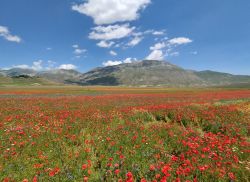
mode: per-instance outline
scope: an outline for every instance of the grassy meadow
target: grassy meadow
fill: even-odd
[[[88,181],[151,182],[177,182],[218,181],[225,182],[231,181],[248,182],[250,177],[250,89],[223,89],[217,88],[197,89],[106,87],[48,86],[10,86],[8,87],[0,87],[0,181],[8,182],[21,181],[25,182],[56,181]]]

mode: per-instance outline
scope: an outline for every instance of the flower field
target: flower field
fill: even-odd
[[[0,88],[0,181],[8,182],[17,181],[29,182],[52,181],[88,181],[151,182],[163,182],[168,181],[172,182],[221,181],[250,181],[250,90],[245,89],[233,89],[229,90],[223,89],[163,89],[94,87],[90,88],[79,87],[51,88],[39,88],[13,89]]]

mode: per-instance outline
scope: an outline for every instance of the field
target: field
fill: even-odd
[[[136,181],[147,182],[152,181],[156,182],[203,181],[249,181],[250,177],[250,89],[182,89],[148,88],[98,87],[38,87],[0,87],[0,180],[5,182],[12,181],[34,182],[47,181],[110,181],[129,182]]]

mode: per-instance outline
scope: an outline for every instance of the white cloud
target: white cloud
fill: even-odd
[[[143,39],[143,37],[137,37],[137,36],[133,38],[128,44],[128,46],[134,47],[136,45],[140,43]]]
[[[148,60],[163,60],[164,58],[164,54],[162,50],[154,50],[145,58]]]
[[[135,58],[127,58],[124,60],[113,60],[115,61],[109,60],[105,62],[103,62],[103,66],[112,66],[119,65],[124,63],[128,63],[126,64],[131,63],[138,60]]]
[[[165,31],[163,30],[161,31],[155,31],[151,34],[156,35],[164,35],[165,33]]]
[[[81,49],[77,48],[74,50],[74,54],[79,55],[84,53],[88,50],[84,49]]]
[[[120,39],[128,36],[132,33],[135,28],[136,27],[130,27],[130,25],[128,24],[118,25],[119,24],[115,25],[103,26],[98,26],[92,29],[94,30],[89,34],[89,38],[91,39],[98,40],[107,40]]]
[[[44,62],[41,60],[37,60],[39,61],[34,61],[32,67],[31,68],[35,70],[42,70],[43,68],[42,63]]]
[[[117,56],[117,53],[115,51],[111,50],[109,53],[111,54],[109,55],[116,56]]]
[[[31,66],[29,65],[24,64],[18,65],[13,66],[12,68],[17,68],[28,69],[32,69],[36,71],[48,70],[59,69],[63,69],[68,70],[77,69],[77,66],[76,66],[72,64],[63,64],[57,67],[55,66],[57,63],[51,60],[48,60],[46,63],[42,60],[37,60],[39,61],[34,61]],[[47,66],[42,66],[45,64]]]
[[[21,42],[21,38],[15,35],[12,35],[8,29],[7,27],[1,26],[0,27],[0,36],[4,38],[9,41],[13,42],[17,42],[17,43]]]
[[[72,70],[78,69],[76,68],[78,67],[72,64],[63,64],[59,66],[58,69]]]
[[[150,47],[150,50],[157,50],[162,49],[166,47],[166,44],[163,42],[159,42],[161,43],[156,43],[154,46]]]
[[[0,33],[4,34],[8,34],[9,32],[8,28],[3,26],[0,26]]]
[[[42,70],[43,68],[42,63],[43,65],[43,61],[41,60],[37,60],[39,61],[34,61],[31,66],[25,64],[17,65],[12,66],[12,68],[16,68],[27,69],[32,69],[38,71]]]
[[[112,66],[122,64],[122,61],[114,61],[108,60],[110,61],[103,62],[103,65],[106,66]]]
[[[150,29],[148,30],[147,30],[141,33],[144,34],[151,34],[155,31],[151,29]]]
[[[104,24],[112,24],[118,22],[130,21],[135,20],[139,17],[139,11],[145,8],[151,1],[152,0],[87,0],[87,2],[82,3],[78,5],[76,4],[72,6],[72,10],[76,11],[82,14],[84,14],[93,18],[95,23],[99,25]]]
[[[124,43],[119,43],[114,46],[116,48],[120,48],[123,44]]]
[[[97,46],[104,48],[109,48],[116,42],[110,41],[112,42],[108,42],[103,40],[101,41],[98,43],[97,42]]]
[[[49,51],[53,49],[51,47],[47,47],[47,48],[45,49]]]
[[[126,58],[124,61],[123,59],[123,63],[131,63],[138,60],[135,58]]]
[[[75,58],[79,59],[81,56],[83,54],[88,51],[85,49],[80,48],[80,46],[76,44],[75,44],[71,46],[74,48],[73,54],[74,53],[75,54]]]
[[[151,52],[152,51],[146,58],[148,60],[163,60],[165,56],[164,53],[163,49],[167,47],[165,46],[167,46],[165,42],[159,42],[161,43],[156,43],[154,46],[150,47]]]
[[[15,68],[26,69],[30,69],[30,66],[25,64],[20,64],[22,65],[15,65],[11,68]]]
[[[79,45],[75,44],[71,46],[76,49],[77,48],[79,48]]]
[[[191,39],[184,37],[177,37],[179,38],[174,38],[169,40],[169,43],[172,45],[180,45],[190,43],[193,41]]]
[[[146,58],[146,59],[151,60],[165,60],[163,59],[167,56],[179,56],[180,53],[179,52],[174,50],[177,46],[184,44],[187,44],[192,42],[192,40],[188,38],[184,37],[177,37],[179,38],[175,38],[168,40],[168,38],[166,38],[162,39],[162,42],[157,43],[153,46],[150,47],[151,52]]]
[[[17,36],[9,35],[4,36],[5,39],[12,42],[17,42],[17,43],[21,42],[21,38]]]

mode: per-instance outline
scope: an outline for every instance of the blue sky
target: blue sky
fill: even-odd
[[[80,71],[84,72],[98,66],[105,66],[145,59],[153,59],[166,60],[172,63],[188,69],[201,70],[213,70],[238,74],[250,74],[250,0],[138,0],[35,0],[0,0],[0,68],[27,67],[39,70],[59,68],[76,68]]]

